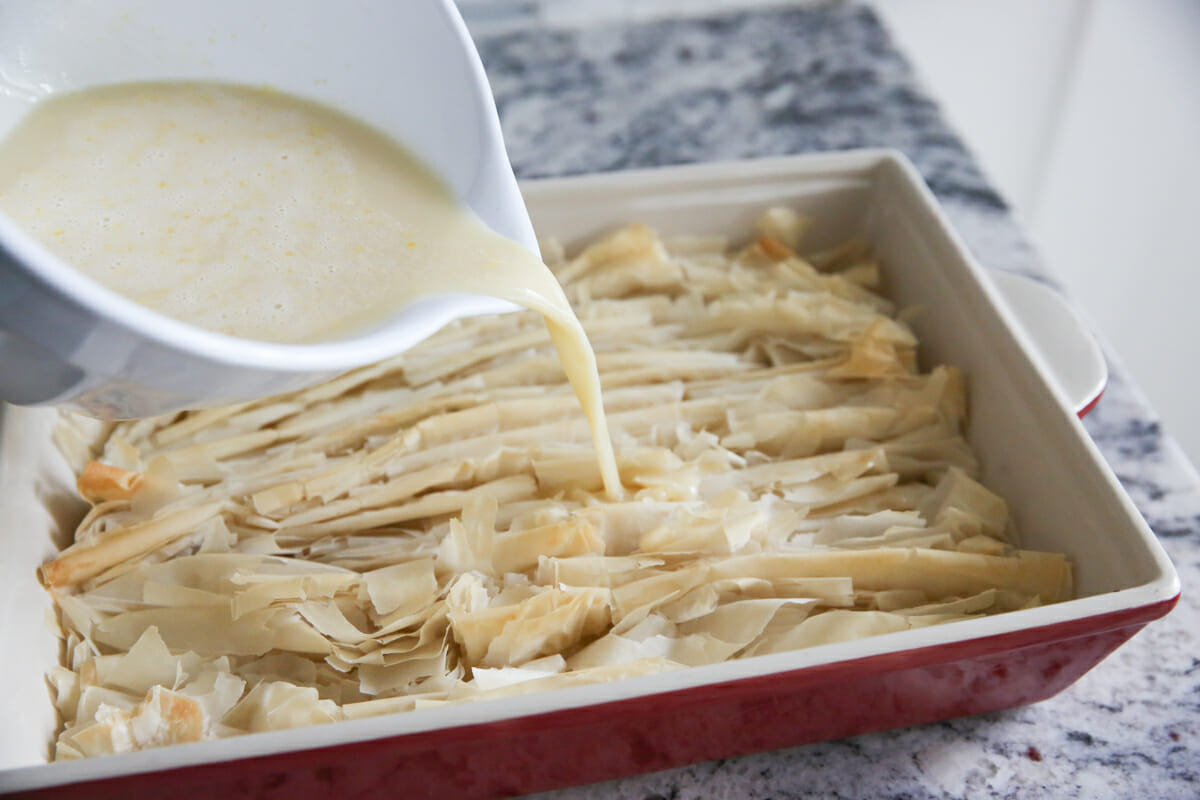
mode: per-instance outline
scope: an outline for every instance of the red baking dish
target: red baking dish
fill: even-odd
[[[483,798],[514,795],[723,757],[988,711],[1042,700],[1062,690],[1178,600],[1178,579],[1166,556],[1076,418],[1102,389],[1102,364],[1065,307],[1043,289],[989,274],[974,263],[912,166],[887,150],[844,153],[556,179],[527,184],[523,189],[538,230],[572,243],[634,219],[673,233],[743,233],[766,206],[789,204],[815,217],[811,245],[817,248],[857,233],[875,245],[889,294],[903,306],[923,306],[915,321],[925,364],[955,363],[967,376],[972,408],[969,438],[983,464],[984,482],[1007,499],[1026,548],[1065,552],[1074,560],[1077,599],[1049,606],[883,636],[619,681],[313,727],[65,763],[46,763],[57,720],[42,676],[59,658],[49,600],[33,573],[61,542],[72,478],[51,444],[52,410],[7,408],[0,445],[0,507],[4,507],[0,679],[6,688],[0,737],[0,790],[40,797],[269,797],[382,796]]]

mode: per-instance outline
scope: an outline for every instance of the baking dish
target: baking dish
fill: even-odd
[[[412,797],[492,797],[524,793],[687,763],[999,709],[1044,699],[1063,689],[1178,600],[1178,579],[1165,555],[1076,418],[1099,391],[1094,355],[1064,307],[1038,288],[1005,280],[1006,291],[972,261],[911,165],[887,150],[855,152],[545,180],[524,185],[525,198],[538,229],[574,243],[621,223],[638,219],[670,233],[743,233],[766,206],[788,204],[815,217],[812,246],[818,248],[857,233],[875,244],[888,293],[903,306],[923,307],[914,322],[926,364],[949,362],[965,370],[973,408],[968,436],[982,462],[984,482],[1008,499],[1025,547],[1065,552],[1074,560],[1078,600],[964,622],[603,684],[67,763],[45,764],[56,721],[41,675],[58,660],[49,600],[34,578],[34,567],[52,554],[73,511],[71,476],[51,446],[52,411],[12,408],[5,412],[0,468],[4,550],[0,677],[6,689],[0,747],[0,789],[48,797],[171,795],[189,797],[388,795],[399,788]],[[1094,362],[1061,387],[1050,364],[1065,358],[1066,365]],[[1021,314],[1030,328],[1059,331],[1058,343],[1038,342],[1018,321]]]

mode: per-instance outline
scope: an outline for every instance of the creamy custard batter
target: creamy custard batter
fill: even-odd
[[[169,316],[216,332],[272,342],[304,343],[343,338],[371,329],[419,296],[463,291],[502,298],[542,313],[568,377],[589,420],[607,491],[618,494],[620,485],[602,406],[594,354],[554,275],[526,249],[484,227],[415,157],[383,134],[334,110],[269,90],[200,83],[122,84],[55,96],[40,103],[0,146],[0,207],[54,253],[106,287]]]

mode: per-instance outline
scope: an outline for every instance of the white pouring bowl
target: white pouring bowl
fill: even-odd
[[[137,3],[124,0],[7,0],[0,7],[0,137],[13,128],[38,100],[54,93],[114,83],[161,80],[205,80],[265,86],[331,106],[389,134],[421,158],[486,225],[537,252],[536,240],[504,149],[498,118],[482,65],[452,0],[414,0],[332,4],[315,0],[219,0]],[[274,344],[225,336],[170,319],[102,287],[59,260],[0,212],[0,399],[20,404],[53,404],[108,418],[145,417],[189,407],[216,405],[296,389],[405,350],[455,318],[514,309],[510,303],[479,295],[442,295],[421,299],[369,333],[351,339],[308,345]]]

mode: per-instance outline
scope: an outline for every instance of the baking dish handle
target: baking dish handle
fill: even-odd
[[[1088,413],[1100,398],[1107,380],[1107,366],[1099,345],[1077,313],[1064,298],[1051,288],[1028,277],[996,270],[988,270],[989,276],[1051,371],[1051,375],[1080,417]]]

